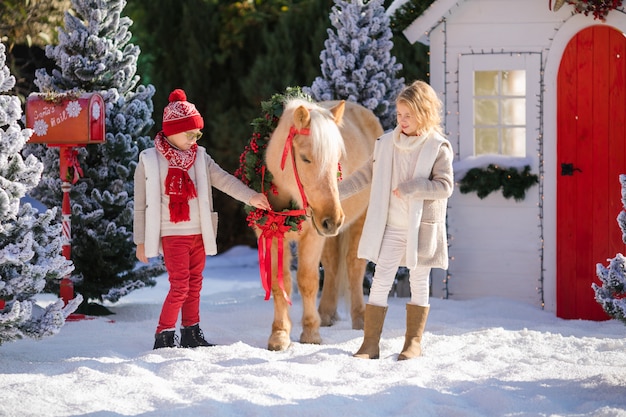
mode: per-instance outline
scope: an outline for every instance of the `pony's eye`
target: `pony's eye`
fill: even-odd
[[[305,163],[310,164],[311,162],[312,161],[305,156],[304,155],[300,155],[301,160]]]

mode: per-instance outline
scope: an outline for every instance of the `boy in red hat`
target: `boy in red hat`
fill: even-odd
[[[242,202],[261,209],[270,210],[270,205],[265,195],[250,189],[238,179],[224,170],[196,143],[202,134],[200,130],[204,127],[203,119],[193,104],[188,102],[184,90],[176,89],[169,95],[169,104],[164,108],[162,130],[155,137],[155,147],[144,150],[140,155],[134,178],[134,242],[137,246],[136,255],[141,262],[147,263],[149,258],[158,256],[162,252],[169,278],[170,288],[163,305],[155,335],[154,349],[176,346],[175,326],[180,312],[181,316],[181,347],[213,346],[205,340],[199,325],[199,302],[206,256],[216,254],[217,213],[213,211],[212,186]]]

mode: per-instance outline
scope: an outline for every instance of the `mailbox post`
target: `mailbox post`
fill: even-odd
[[[63,194],[62,205],[62,252],[66,259],[71,260],[71,210],[70,197],[71,185],[76,182],[81,174],[79,166],[75,163],[77,150],[72,146],[68,145],[59,145],[60,150],[59,154],[60,158],[60,177],[62,181],[61,188]],[[70,299],[74,299],[74,291],[73,284],[68,274],[67,276],[63,277],[60,283],[60,295],[66,306]],[[71,164],[73,164],[73,178],[71,183],[69,180],[69,169]]]
[[[61,188],[63,194],[62,207],[62,229],[63,255],[71,261],[71,207],[69,194],[72,184],[76,183],[82,174],[77,158],[77,146],[84,146],[88,144],[99,144],[105,142],[105,110],[103,97],[96,93],[73,94],[75,93],[59,94],[33,93],[28,96],[26,107],[26,127],[33,129],[33,134],[28,143],[40,143],[59,148]],[[73,284],[68,274],[60,282],[60,296],[66,304],[75,297]]]

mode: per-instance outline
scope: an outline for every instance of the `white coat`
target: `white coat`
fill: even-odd
[[[446,224],[447,199],[451,196],[454,184],[452,167],[453,153],[450,143],[442,136],[432,131],[427,137],[418,159],[412,180],[398,185],[400,193],[409,198],[409,224],[406,253],[402,264],[410,269],[418,265],[446,269],[448,265],[448,250]],[[339,184],[340,195],[342,199],[356,193],[371,183],[370,199],[357,256],[376,263],[379,255],[387,217],[392,185],[393,135],[400,135],[397,129],[382,136],[377,140],[372,157],[366,164]]]
[[[162,165],[167,167],[168,161],[154,148],[150,148],[141,152],[135,175],[134,239],[135,244],[145,243],[145,253],[148,258],[157,256],[162,253],[160,229],[161,213],[161,183],[164,179],[160,174]],[[247,204],[256,193],[231,174],[223,170],[206,152],[205,148],[199,147],[194,165],[195,171],[195,183],[199,207],[201,230],[206,255],[217,255],[216,235],[217,231],[217,212],[213,211],[212,187],[215,187],[234,198]]]

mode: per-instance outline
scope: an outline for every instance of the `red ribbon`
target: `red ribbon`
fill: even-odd
[[[284,224],[286,217],[284,213],[269,212],[267,216],[267,220],[265,224],[261,226],[262,232],[258,240],[258,251],[261,280],[265,291],[265,300],[269,300],[272,286],[271,261],[271,250],[272,240],[276,237],[278,250],[277,269],[277,279],[279,287],[282,290],[285,301],[291,306],[291,301],[284,287],[283,272],[283,260],[284,250],[283,246],[285,233],[289,231],[291,227]]]
[[[61,158],[65,157],[65,172],[61,174],[62,180],[67,180],[69,175],[67,173],[71,167],[73,176],[71,183],[75,184],[83,174],[82,168],[80,167],[77,156],[78,156],[78,152],[76,149],[68,147],[63,147],[64,153],[66,155],[61,155]]]

